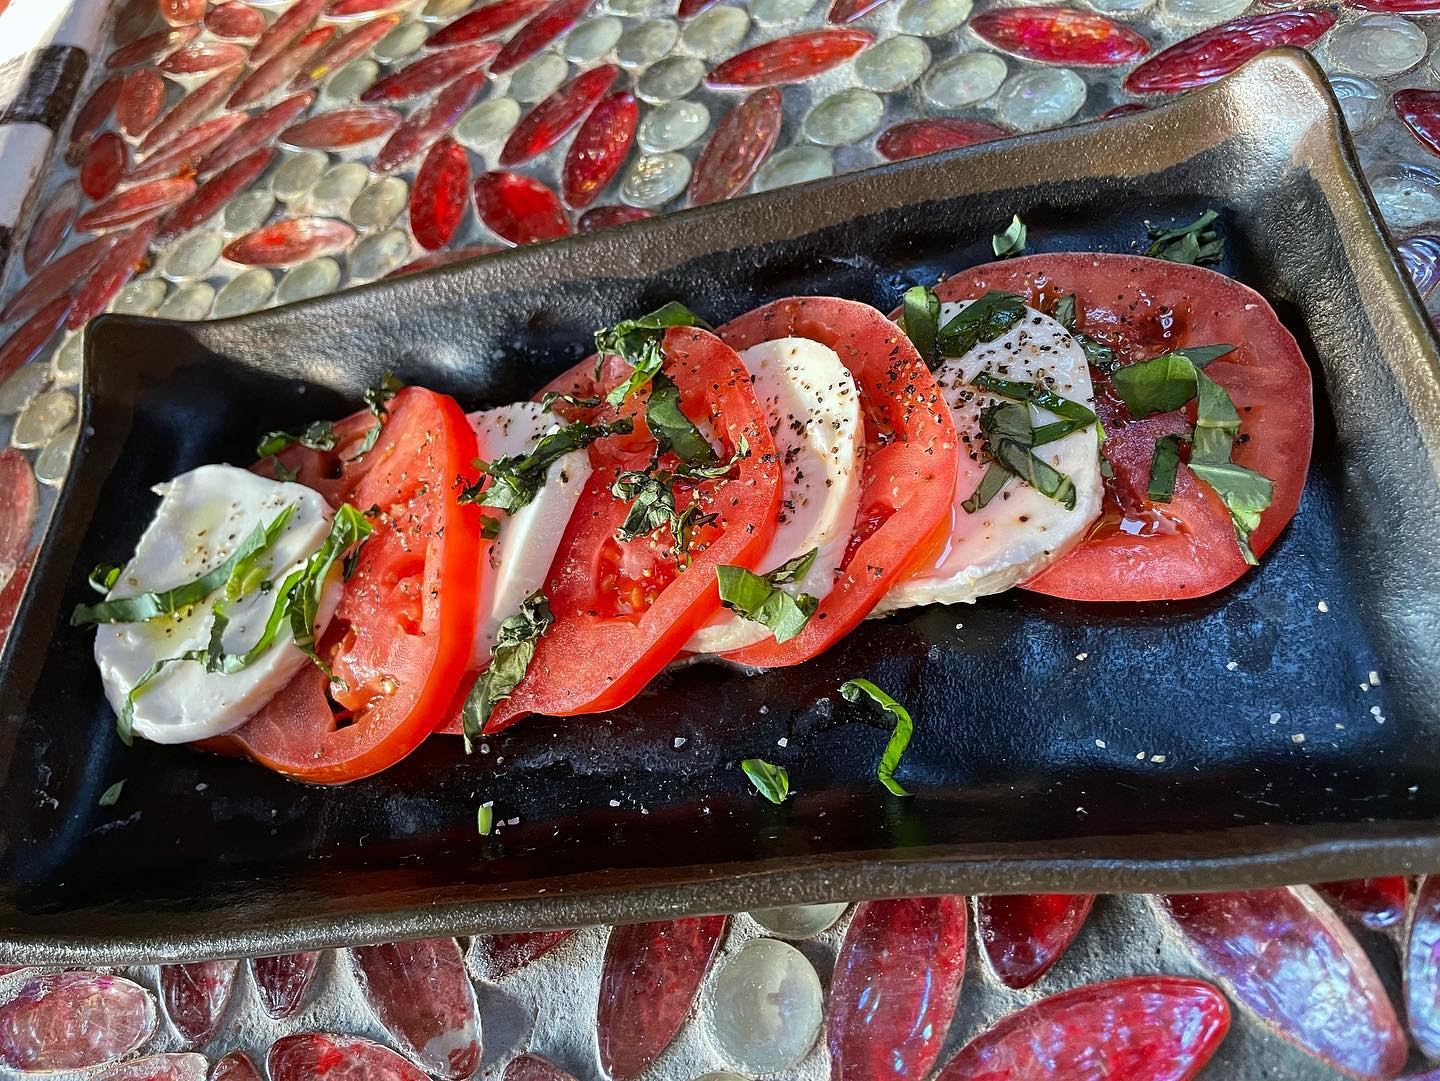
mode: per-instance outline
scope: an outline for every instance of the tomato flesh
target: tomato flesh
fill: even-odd
[[[800,633],[782,644],[772,638],[722,655],[728,660],[764,668],[799,664],[827,649],[869,614],[893,583],[936,543],[948,525],[957,465],[957,439],[950,413],[930,372],[905,335],[880,312],[862,303],[827,297],[798,297],[774,302],[723,325],[717,333],[738,350],[783,337],[805,337],[831,348],[855,378],[863,407],[866,444],[859,509],[839,577]]]
[[[694,328],[671,328],[663,337],[664,371],[676,383],[686,416],[719,435],[722,457],[731,458],[743,439],[750,449],[727,477],[675,489],[680,511],[692,501],[719,519],[697,531],[684,567],[677,563],[668,530],[627,542],[615,538],[629,508],[610,491],[620,470],[644,468],[655,443],[634,434],[599,440],[589,448],[593,472],[573,512],[545,584],[555,622],[540,639],[526,675],[511,696],[498,704],[485,729],[498,732],[530,712],[561,716],[615,709],[639,692],[719,608],[715,569],[723,563],[754,569],[773,535],[780,504],[780,467],[768,426],[748,375],[734,350],[710,333]],[[602,396],[630,371],[617,361],[607,361],[597,381],[589,359],[553,384],[573,393]],[[623,408],[643,433],[644,391],[627,400]],[[660,467],[675,464],[669,454]]]
[[[474,588],[476,568],[483,567],[479,508],[457,502],[457,478],[472,479],[477,441],[459,406],[451,398],[420,388],[406,388],[390,403],[388,419],[374,448],[354,462],[345,459],[351,436],[374,425],[370,413],[357,414],[336,426],[345,433],[335,453],[286,451],[306,479],[334,503],[347,502],[367,512],[374,530],[363,545],[329,628],[318,647],[339,681],[327,689],[324,674],[310,664],[275,698],[236,732],[206,743],[214,750],[238,751],[281,773],[311,782],[338,783],[369,776],[395,763],[421,743],[454,697],[467,665],[474,635]]]
[[[1259,293],[1208,269],[1130,255],[1073,253],[1029,256],[974,268],[941,282],[934,290],[943,302],[974,299],[992,288],[1017,293],[1039,310],[1050,310],[1061,296],[1075,294],[1078,330],[1113,348],[1122,362],[1135,362],[1187,345],[1233,344],[1235,351],[1210,363],[1204,372],[1228,392],[1241,416],[1241,435],[1231,459],[1271,479],[1274,498],[1249,540],[1256,557],[1270,547],[1298,509],[1314,437],[1311,371],[1294,339]],[[1115,476],[1107,479],[1101,516],[1081,543],[1021,587],[1049,595],[1085,601],[1149,601],[1201,597],[1229,585],[1247,571],[1229,514],[1221,499],[1183,464],[1178,468],[1173,499],[1162,504],[1146,496],[1156,441],[1164,435],[1186,433],[1194,423],[1194,407],[1133,420],[1104,376],[1095,370],[1097,413],[1108,435],[1102,450]]]

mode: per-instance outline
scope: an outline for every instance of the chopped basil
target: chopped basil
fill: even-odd
[[[1231,462],[1230,458],[1240,425],[1238,413],[1225,389],[1202,373],[1198,377],[1197,418],[1189,465],[1192,473],[1214,490],[1226,505],[1236,532],[1237,544],[1247,563],[1254,565],[1257,561],[1249,545],[1249,536],[1258,527],[1262,512],[1271,505],[1273,498],[1272,481],[1255,471]]]
[[[352,461],[368,452],[376,445],[388,415],[388,404],[404,386],[390,371],[386,371],[377,385],[367,388],[363,395],[367,406],[376,419],[375,423],[368,430]]]
[[[788,774],[784,768],[757,758],[752,758],[741,761],[741,767],[758,792],[772,803],[779,805],[791,794],[790,790]]]
[[[1003,257],[1016,254],[1025,248],[1027,240],[1027,228],[1018,215],[1013,215],[1012,220],[1003,233],[992,235],[992,248],[996,257]]]
[[[473,740],[481,735],[495,706],[510,695],[523,679],[536,650],[536,642],[555,621],[544,592],[537,591],[523,601],[517,613],[508,617],[500,624],[488,667],[480,673],[470,691],[462,708],[462,724],[466,754],[471,752]]]
[[[226,560],[199,578],[167,590],[104,601],[94,605],[78,605],[71,616],[71,626],[105,623],[144,622],[159,616],[171,614],[203,600],[230,581],[238,566],[246,564],[251,556],[262,552],[271,547],[294,513],[294,506],[289,506],[267,525],[258,524]],[[93,571],[91,585],[95,584]]]
[[[635,319],[625,320],[610,328],[596,331],[597,373],[605,355],[615,355],[630,364],[634,370],[626,381],[612,390],[606,397],[607,403],[617,406],[647,383],[661,367],[663,360],[661,345],[665,330],[672,327],[695,326],[709,329],[707,324],[682,304],[672,301],[653,312]]]
[[[990,290],[965,308],[942,326],[937,333],[936,350],[940,356],[951,357],[963,356],[981,342],[989,342],[998,339],[1023,318],[1026,307],[1020,297],[1007,292]]]
[[[121,779],[106,788],[99,798],[98,805],[102,807],[110,807],[115,806],[126,783],[126,779]]]
[[[1077,297],[1073,294],[1068,294],[1056,300],[1050,313],[1053,318],[1068,330],[1073,332],[1076,328],[1077,316]]]
[[[256,450],[257,458],[277,455],[294,444],[320,451],[329,451],[335,448],[337,441],[332,422],[325,420],[312,422],[304,431],[297,434],[280,431],[271,431],[258,444]]]
[[[1187,346],[1144,361],[1119,367],[1110,373],[1111,380],[1132,416],[1138,418],[1181,408],[1197,395],[1197,372],[1214,360],[1233,351],[1235,347],[1227,344]]]
[[[1173,499],[1182,437],[1176,433],[1158,438],[1151,466],[1146,498],[1156,502],[1169,502]]]
[[[685,462],[691,464],[704,464],[714,460],[713,448],[700,430],[681,409],[678,386],[662,371],[657,371],[651,378],[651,392],[647,401],[645,413],[647,426],[657,442],[660,454],[670,448]]]
[[[475,483],[464,488],[458,498],[461,503],[473,503],[513,512],[530,503],[543,485],[550,466],[569,452],[586,447],[598,439],[614,434],[625,434],[633,431],[633,422],[627,418],[619,418],[612,422],[593,425],[583,421],[570,422],[541,437],[527,454],[501,457],[491,462],[476,461],[482,475]]]
[[[108,593],[118,579],[123,567],[120,564],[109,562],[101,562],[94,567],[88,576],[87,581],[91,588],[103,596]]]
[[[477,811],[477,832],[483,836],[488,836],[492,833],[494,818],[493,803],[487,802],[480,805]]]
[[[790,560],[762,576],[740,567],[728,565],[717,566],[717,583],[722,604],[749,620],[760,623],[771,630],[777,643],[786,641],[800,633],[818,606],[817,598],[803,592],[794,596],[779,587],[783,583],[790,583],[802,578],[808,573],[818,553],[818,549],[812,549],[803,555]]]
[[[1076,489],[1070,478],[1036,456],[1032,449],[1038,445],[1028,403],[998,402],[981,409],[979,423],[993,461],[974,493],[961,504],[969,514],[987,505],[1004,486],[1004,478],[992,474],[996,465],[1071,510],[1076,503]]]
[[[1052,317],[1068,330],[1085,355],[1088,363],[1105,373],[1109,373],[1116,365],[1117,359],[1113,349],[1077,329],[1078,315],[1076,298],[1074,293],[1058,298],[1051,312]]]
[[[1081,403],[1065,398],[1038,384],[1004,379],[982,371],[972,381],[974,385],[993,394],[1019,402],[1030,402],[1068,421],[1077,422],[1082,426],[1094,423],[1096,419],[1095,413]]]
[[[934,291],[922,284],[906,289],[903,300],[902,328],[927,366],[932,369],[936,366],[936,342],[939,326],[940,302]]]
[[[910,741],[913,731],[913,722],[909,713],[901,704],[871,681],[864,679],[851,679],[842,684],[839,689],[841,694],[847,701],[858,702],[865,695],[894,718],[894,729],[877,767],[877,776],[889,791],[898,796],[909,796],[909,792],[894,779],[894,773]]]
[[[555,391],[548,391],[541,398],[542,411],[551,411],[555,402],[561,401],[575,407],[584,409],[597,408],[602,401],[598,396],[582,397]]]
[[[152,680],[171,664],[190,660],[202,664],[207,672],[233,674],[251,665],[272,646],[282,625],[288,624],[296,644],[330,677],[330,669],[319,657],[314,648],[314,623],[322,591],[337,558],[370,535],[372,525],[353,507],[344,503],[336,512],[326,539],[302,566],[293,570],[276,592],[276,601],[258,640],[242,654],[225,654],[221,642],[228,623],[226,598],[220,597],[215,602],[209,639],[205,648],[188,650],[178,656],[156,660],[129,691],[117,720],[117,734],[127,746],[133,741],[133,715],[135,702],[150,686]],[[228,577],[224,584],[228,595],[231,591]],[[293,508],[281,515],[286,519]]]
[[[1212,227],[1219,215],[1212,209],[1207,209],[1198,219],[1186,225],[1166,230],[1151,226],[1147,227],[1152,242],[1144,253],[1148,256],[1183,264],[1197,264],[1217,262],[1223,258],[1225,241],[1222,235]]]
[[[480,515],[480,534],[483,539],[490,540],[496,539],[500,535],[501,524],[499,519],[488,515]]]
[[[272,459],[272,464],[275,480],[283,482],[292,482],[296,481],[299,475],[299,469],[288,469],[279,458],[277,457]]]
[[[645,469],[620,471],[612,485],[612,496],[631,505],[616,535],[619,540],[632,541],[665,528],[671,531],[674,554],[682,563],[688,560],[688,551],[695,532],[700,528],[717,520],[717,514],[702,513],[694,502],[682,511],[678,509],[675,497],[675,485],[691,486],[725,476],[750,452],[744,437],[730,460],[706,465],[679,464],[673,469],[661,469],[658,464],[660,447]]]
[[[1201,346],[1186,346],[1173,351],[1187,357],[1196,369],[1202,369],[1214,360],[1233,352],[1236,347],[1229,344],[1218,344]]]

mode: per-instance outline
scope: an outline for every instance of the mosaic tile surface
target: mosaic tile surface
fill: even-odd
[[[1440,283],[1440,80],[1430,34],[1440,32],[1440,1],[1369,0],[1333,7],[1218,0],[1094,0],[1071,6],[928,0],[552,0],[123,0],[55,143],[54,162],[15,233],[0,305],[0,550],[0,629],[8,625],[75,439],[83,324],[102,310],[194,320],[240,314],[459,258],[975,142],[1133,110],[1215,78],[1274,43],[1309,46],[1329,71],[1379,205],[1422,295]],[[783,909],[631,928],[435,941],[266,959],[82,974],[0,969],[0,1075],[288,1081],[340,1069],[368,1078],[796,1078],[1271,1078],[1392,1077],[1440,1055],[1440,890],[1395,878],[1197,898],[938,898]],[[1153,971],[1157,942],[1185,942],[1189,968]]]

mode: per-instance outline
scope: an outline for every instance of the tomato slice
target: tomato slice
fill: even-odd
[[[664,372],[676,383],[686,416],[718,435],[724,457],[733,456],[743,437],[750,451],[727,476],[692,487],[677,487],[677,507],[682,510],[692,502],[719,517],[696,533],[687,566],[677,565],[668,531],[624,543],[615,537],[629,507],[610,492],[619,470],[644,468],[654,440],[632,436],[601,439],[589,448],[594,471],[573,512],[545,585],[555,622],[540,639],[524,679],[490,716],[486,731],[499,731],[530,712],[561,716],[615,709],[637,694],[719,608],[715,569],[723,563],[754,569],[772,537],[780,506],[780,467],[763,411],[737,353],[713,334],[694,328],[671,328],[663,337]],[[607,362],[598,382],[593,376],[593,361],[587,359],[556,383],[582,395],[605,394],[629,369]],[[627,414],[643,414],[644,397],[641,393],[624,404]]]
[[[1271,479],[1274,498],[1249,541],[1257,557],[1273,543],[1298,508],[1311,453],[1313,412],[1310,370],[1296,342],[1260,294],[1211,270],[1132,255],[1072,253],[1030,256],[978,267],[950,278],[935,288],[943,302],[974,298],[993,288],[1013,292],[1045,311],[1061,296],[1075,294],[1079,330],[1113,348],[1125,363],[1188,345],[1233,344],[1235,351],[1210,363],[1204,372],[1229,393],[1241,417],[1241,435],[1231,459]],[[1022,587],[1053,596],[1088,601],[1149,601],[1200,597],[1229,585],[1249,569],[1238,549],[1230,517],[1221,499],[1182,463],[1171,502],[1158,504],[1145,497],[1157,438],[1191,428],[1195,408],[1134,420],[1101,373],[1091,370],[1097,386],[1097,411],[1108,435],[1103,451],[1112,468],[1101,516],[1085,540]]]
[[[405,388],[389,404],[389,416],[374,448],[353,462],[345,457],[375,422],[368,412],[353,416],[335,426],[342,435],[336,452],[286,452],[303,479],[336,503],[344,501],[368,512],[374,529],[364,545],[319,649],[341,682],[330,686],[316,666],[307,666],[281,693],[237,731],[205,743],[212,750],[240,752],[283,774],[312,782],[339,783],[372,775],[405,757],[429,734],[450,703],[465,672],[474,633],[475,568],[483,566],[479,508],[457,502],[457,484],[473,478],[477,441],[459,406],[451,398],[420,388]]]
[[[896,580],[945,537],[957,466],[957,441],[951,415],[932,376],[906,336],[880,312],[863,303],[828,297],[797,297],[774,302],[725,324],[716,332],[737,350],[784,336],[805,337],[832,348],[855,378],[864,410],[866,446],[859,511],[841,575],[800,633],[782,644],[770,639],[723,654],[728,660],[764,668],[799,664],[828,648],[867,616]]]

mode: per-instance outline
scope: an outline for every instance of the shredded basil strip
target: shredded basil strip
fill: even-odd
[[[708,465],[679,464],[672,470],[658,467],[659,449],[645,469],[620,471],[612,485],[612,496],[630,504],[626,517],[616,532],[617,539],[629,542],[667,527],[671,531],[674,553],[679,561],[686,563],[692,538],[698,529],[717,520],[717,515],[703,512],[693,503],[680,512],[675,499],[675,485],[691,486],[726,476],[740,461],[750,455],[748,444],[742,437],[734,455],[729,460]]]
[[[279,458],[276,457],[272,459],[272,464],[274,475],[274,479],[284,482],[292,482],[296,481],[299,475],[299,469],[288,469]]]
[[[487,515],[480,515],[480,533],[482,538],[488,540],[493,540],[499,537],[501,529],[501,524],[499,519],[495,517]]]
[[[1077,301],[1074,293],[1060,297],[1055,303],[1051,312],[1052,317],[1069,331],[1072,337],[1081,348],[1089,364],[1107,374],[1114,368],[1118,361],[1113,349],[1077,329],[1078,316]]]
[[[741,761],[741,767],[757,791],[768,800],[778,806],[791,794],[787,770],[757,757]]]
[[[1151,466],[1146,497],[1152,501],[1168,503],[1173,499],[1182,437],[1176,433],[1158,438]]]
[[[1003,438],[991,447],[997,461],[1013,474],[1048,497],[1070,510],[1074,510],[1077,495],[1075,487],[1070,478],[1032,453],[1029,447],[1009,438]]]
[[[1186,225],[1171,229],[1147,228],[1152,241],[1145,253],[1147,256],[1184,264],[1197,264],[1218,262],[1223,258],[1225,241],[1219,231],[1211,227],[1218,217],[1216,210],[1208,209],[1197,219]]]
[[[777,643],[785,642],[801,632],[818,606],[818,600],[806,592],[793,595],[779,587],[784,583],[791,583],[803,578],[810,571],[819,549],[813,549],[761,576],[738,566],[724,565],[717,567],[718,589],[722,604],[748,620],[762,624],[772,631]]]
[[[271,431],[257,444],[256,453],[257,457],[276,456],[292,445],[299,445],[319,451],[329,451],[335,448],[337,441],[332,422],[324,419],[312,423],[304,431],[297,434],[283,431]]]
[[[122,791],[126,783],[126,779],[122,779],[107,787],[98,799],[98,805],[102,807],[111,807],[117,804]]]
[[[651,389],[645,412],[647,426],[657,442],[660,454],[669,448],[684,462],[694,465],[712,462],[715,456],[713,449],[701,431],[681,409],[678,385],[661,371],[657,371],[651,378]]]
[[[932,369],[936,366],[936,342],[939,328],[940,302],[934,291],[922,284],[906,289],[903,300],[902,328],[927,366]]]
[[[203,600],[229,582],[237,567],[253,555],[271,547],[296,510],[293,505],[284,510],[268,525],[258,524],[226,560],[199,578],[171,589],[104,601],[93,605],[78,605],[71,616],[70,626],[78,626],[101,623],[143,622],[164,615],[169,615]]]
[[[480,805],[477,811],[477,832],[483,836],[489,836],[493,828],[494,818],[493,803],[487,802]]]
[[[596,440],[614,434],[625,434],[633,431],[633,422],[628,418],[619,418],[612,422],[593,425],[583,421],[573,421],[541,437],[526,455],[500,457],[492,462],[476,461],[482,477],[464,488],[457,499],[463,503],[472,503],[513,512],[530,503],[544,484],[550,466],[569,452],[587,447]]]
[[[363,514],[350,504],[342,504],[332,520],[330,531],[320,548],[307,559],[301,578],[286,598],[290,628],[296,645],[329,677],[330,669],[321,659],[315,649],[314,626],[326,581],[335,562],[354,546],[368,538],[374,528]]]
[[[841,694],[848,702],[859,702],[862,696],[866,696],[894,718],[894,729],[877,767],[877,776],[889,791],[898,796],[911,795],[893,776],[911,739],[913,731],[913,721],[905,707],[871,681],[864,679],[851,679],[842,684],[839,689]]]
[[[462,726],[466,754],[472,751],[472,741],[480,736],[496,705],[510,696],[525,676],[536,649],[536,642],[553,625],[554,617],[544,592],[536,591],[524,600],[515,614],[506,618],[499,626],[489,665],[480,673],[470,691],[462,708]]]
[[[1026,245],[1028,231],[1026,226],[1018,215],[1012,215],[1012,221],[1002,233],[992,235],[992,248],[996,257],[1003,257],[1016,254],[1024,249]]]
[[[999,396],[1019,402],[1028,401],[1068,421],[1079,422],[1082,426],[1095,422],[1096,414],[1081,403],[1065,398],[1037,384],[1004,379],[982,371],[972,381],[974,385]]]
[[[1009,481],[1012,476],[1005,467],[997,462],[991,462],[976,489],[961,505],[966,512],[972,514],[988,505],[1000,492]]]
[[[87,578],[87,582],[91,588],[103,596],[107,595],[118,579],[122,569],[122,564],[110,562],[101,562],[94,567]]]
[[[597,376],[605,355],[615,355],[630,364],[634,370],[626,381],[613,389],[606,396],[606,402],[616,407],[645,385],[661,367],[663,360],[661,345],[665,330],[673,327],[692,326],[710,329],[707,324],[682,304],[672,301],[653,312],[635,319],[622,321],[614,326],[596,332]]]
[[[1212,361],[1233,351],[1235,347],[1227,344],[1190,346],[1172,351],[1150,359],[1119,367],[1110,373],[1111,382],[1124,401],[1129,412],[1136,419],[1181,408],[1197,396],[1197,372]]]
[[[988,406],[981,411],[979,423],[995,466],[1022,480],[1068,509],[1075,509],[1076,489],[1070,478],[1036,456],[1032,449],[1038,445],[1028,403],[999,402]],[[990,502],[1004,486],[1003,480],[987,470],[975,492],[962,503],[962,508],[972,514]]]
[[[589,409],[598,407],[601,403],[601,399],[597,396],[583,397],[555,391],[547,391],[541,398],[542,411],[551,411],[554,404],[558,401],[566,403],[577,408]]]
[[[363,396],[367,406],[376,419],[375,422],[367,432],[355,455],[350,460],[355,460],[372,450],[378,440],[388,416],[388,404],[404,386],[390,371],[386,371],[378,384],[366,389]]]
[[[966,307],[943,325],[937,333],[936,350],[939,355],[949,357],[963,356],[980,343],[993,341],[1002,336],[1024,317],[1025,307],[1020,297],[1007,292],[991,290]]]
[[[1190,471],[1215,491],[1229,511],[1236,534],[1237,544],[1247,563],[1254,565],[1258,562],[1249,545],[1249,537],[1258,526],[1262,514],[1273,502],[1273,482],[1259,473],[1230,461],[1234,441],[1239,432],[1240,420],[1233,402],[1224,388],[1202,373],[1198,375],[1197,417],[1189,464]]]

